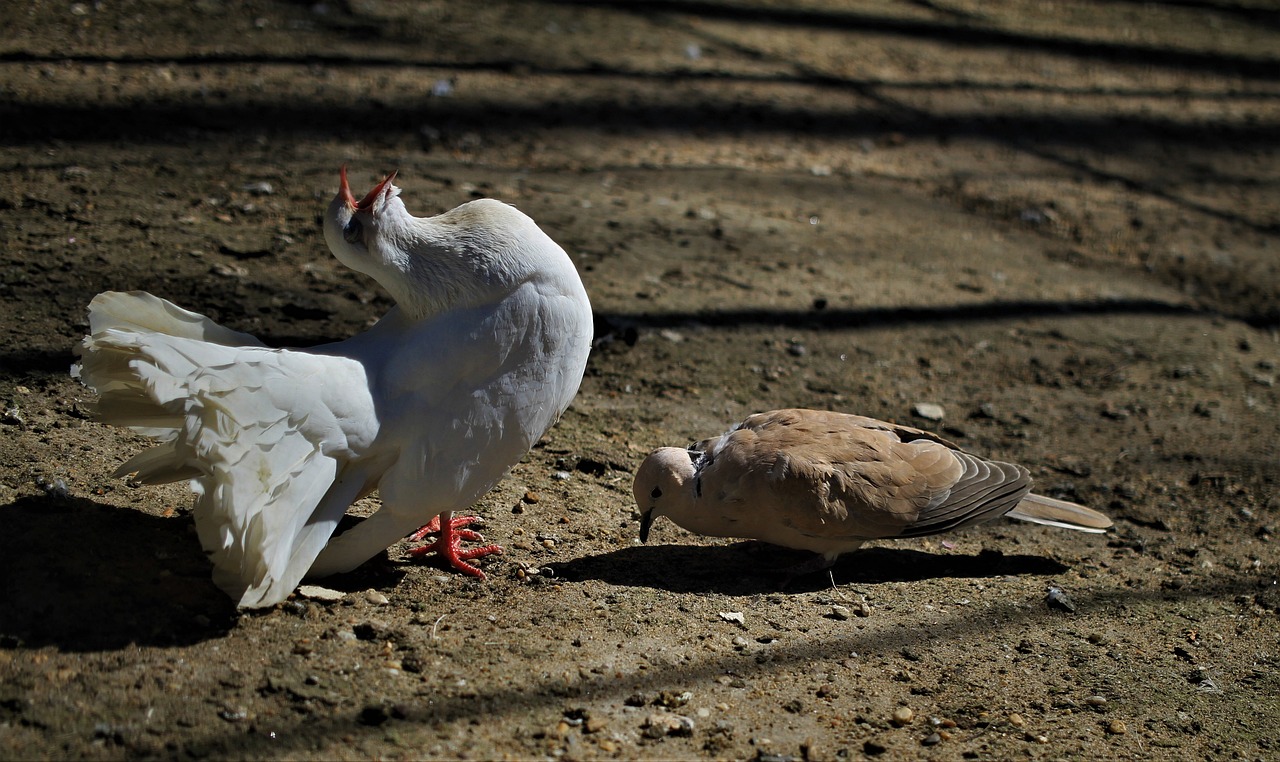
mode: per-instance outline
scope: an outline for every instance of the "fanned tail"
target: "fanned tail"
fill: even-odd
[[[1012,510],[1005,514],[1007,517],[1044,525],[1091,533],[1103,533],[1114,524],[1108,517],[1097,511],[1078,504],[1041,495],[1030,493]]]
[[[255,338],[228,329],[149,294],[108,292],[94,299],[90,306],[91,334],[75,349],[81,360],[72,373],[100,394],[97,412],[100,421],[134,430],[161,442],[124,463],[116,475],[133,474],[136,481],[153,484],[187,480],[197,496],[193,510],[200,541],[213,562],[215,583],[245,607],[269,606],[288,597],[329,539],[344,511],[367,487],[362,476],[341,473],[347,462],[347,433],[328,405],[327,389],[343,395],[343,410],[375,422],[371,400],[359,398],[357,390],[369,388],[360,364],[345,358],[264,348]]]

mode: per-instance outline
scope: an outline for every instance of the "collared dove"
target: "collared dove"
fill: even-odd
[[[869,540],[931,535],[1004,517],[1099,534],[1113,524],[1105,515],[1084,506],[1031,493],[1030,473],[1021,466],[979,458],[928,432],[860,416],[816,410],[786,409],[752,415],[724,435],[703,441],[689,449],[667,447],[654,450],[637,470],[633,490],[641,515],[640,538],[646,542],[654,519],[664,515],[687,530],[704,535],[752,539],[820,554],[808,568],[821,569]]]
[[[357,203],[342,168],[340,190],[329,207],[323,225],[327,245],[343,264],[376,279],[397,303],[372,329],[344,341],[305,349],[276,349],[147,293],[105,292],[89,306],[90,333],[76,349],[79,360],[72,373],[100,394],[98,418],[161,441],[123,464],[116,473],[150,484],[188,480],[196,495],[193,512],[201,544],[213,562],[215,582],[243,607],[265,607],[286,599],[303,577],[350,571],[430,520],[414,537],[438,531],[437,541],[415,551],[436,550],[457,569],[483,577],[466,559],[501,550],[496,546],[463,550],[460,541],[479,537],[465,527],[474,517],[452,517],[491,489],[563,413],[578,390],[590,348],[593,321],[587,295],[570,257],[525,214],[495,199],[474,200],[433,218],[410,216],[389,176]],[[337,537],[330,537],[350,504],[377,488],[382,505],[375,514]]]

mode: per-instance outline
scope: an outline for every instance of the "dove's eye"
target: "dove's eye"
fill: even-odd
[[[655,487],[651,493],[651,498],[656,499],[661,498],[663,493],[660,487]]]
[[[343,229],[343,236],[346,241],[351,244],[359,244],[363,243],[363,225],[358,219],[352,218]]]

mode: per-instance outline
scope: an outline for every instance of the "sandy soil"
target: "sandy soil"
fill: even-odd
[[[1280,465],[1277,460],[1280,293],[1280,10],[1234,2],[489,2],[5,2],[0,73],[0,758],[612,758],[1265,759],[1280,755]],[[564,419],[476,509],[507,554],[487,561],[485,583],[409,560],[403,547],[327,585],[346,594],[336,603],[302,598],[242,616],[212,584],[187,511],[185,487],[135,489],[110,475],[143,441],[91,421],[92,396],[66,373],[89,299],[101,289],[145,289],[277,344],[308,345],[356,333],[390,306],[385,294],[327,254],[317,222],[345,161],[359,186],[398,168],[409,209],[426,215],[481,195],[509,200],[530,214],[576,259],[598,315],[599,337],[580,395]],[[1109,511],[1117,528],[1104,538],[1004,522],[941,538],[878,545],[784,589],[776,576],[787,555],[691,536],[663,520],[640,546],[629,475],[648,449],[714,434],[749,413],[782,406],[831,407],[938,429],[976,452],[1027,464],[1043,491]],[[941,422],[912,415],[919,401],[943,406]],[[1047,602],[1051,585],[1069,596],[1074,612]]]

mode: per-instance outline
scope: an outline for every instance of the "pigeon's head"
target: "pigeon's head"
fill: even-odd
[[[667,515],[678,524],[685,526],[687,514],[694,509],[695,487],[693,483],[695,471],[690,451],[682,448],[664,447],[653,451],[642,463],[636,474],[633,485],[633,493],[641,514],[640,537],[646,543],[653,522],[658,516]]]
[[[340,189],[329,206],[324,222],[324,234],[326,242],[333,254],[348,267],[376,278],[389,258],[388,252],[394,250],[394,232],[403,226],[407,212],[398,197],[401,190],[392,184],[397,172],[390,174],[357,202],[349,187],[345,165],[340,171]]]

